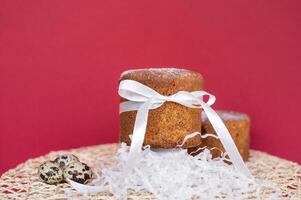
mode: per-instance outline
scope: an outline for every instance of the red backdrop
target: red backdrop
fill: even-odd
[[[251,148],[262,150],[301,163],[300,147],[301,137],[297,127],[300,123],[301,82],[300,57],[301,46],[300,1],[175,1],[78,1],[24,1],[0,0],[0,173],[31,157],[39,156],[53,150],[118,141],[118,101],[117,91],[119,74],[124,70],[149,66],[156,67],[170,66],[187,68],[202,73],[206,82],[206,90],[216,95],[218,103],[213,107],[247,112],[252,117]]]

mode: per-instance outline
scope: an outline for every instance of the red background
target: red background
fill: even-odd
[[[39,156],[53,150],[118,141],[118,101],[117,91],[119,74],[124,70],[149,66],[156,67],[171,66],[188,68],[202,73],[206,82],[206,90],[216,95],[217,101],[215,108],[223,108],[246,112],[252,117],[252,148],[262,150],[301,163],[300,147],[301,135],[297,128],[300,124],[301,81],[300,36],[300,1],[171,1],[60,1],[24,1],[0,0],[0,173],[31,157]]]

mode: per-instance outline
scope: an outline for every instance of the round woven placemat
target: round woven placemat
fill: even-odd
[[[86,163],[92,167],[99,166],[99,161],[103,165],[107,167],[114,165],[114,155],[117,148],[117,144],[105,144],[107,145],[102,145],[87,147],[65,151],[59,151],[51,152],[44,156],[29,160],[8,171],[1,176],[0,181],[0,199],[23,199],[38,200],[43,199],[47,200],[80,199],[104,199],[108,200],[117,198],[108,193],[100,193],[93,195],[82,195],[73,190],[68,184],[50,185],[44,183],[40,181],[37,175],[37,167],[46,160],[52,160],[58,155],[64,153],[71,153],[79,157],[81,161]],[[271,180],[278,184],[282,192],[283,199],[301,199],[301,166],[295,163],[261,152],[252,150],[251,153],[250,158],[247,164],[253,175],[260,179]],[[154,199],[154,197],[149,193],[131,192],[128,199]],[[264,193],[259,197],[252,197],[255,199],[264,199],[268,195]]]

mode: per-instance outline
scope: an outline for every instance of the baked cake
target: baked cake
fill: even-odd
[[[144,144],[160,148],[173,148],[182,143],[185,136],[193,132],[200,131],[201,127],[201,109],[189,108],[173,102],[165,102],[161,107],[149,111],[148,121]],[[153,89],[159,93],[166,96],[172,95],[180,91],[187,91],[189,92],[201,90],[203,89],[203,78],[201,74],[191,71],[183,69],[167,68],[151,68],[149,69],[130,70],[121,74],[120,80],[135,80]],[[120,141],[129,144],[131,143],[129,135],[131,135],[133,131],[137,111],[132,111],[128,112],[120,113]],[[201,139],[198,135],[186,141],[187,142],[181,147],[185,148],[192,147],[200,144]],[[121,97],[121,102],[128,101]]]
[[[250,118],[246,114],[237,112],[229,111],[216,111],[222,120],[229,131],[242,157],[244,161],[248,160],[249,154],[250,122]],[[208,150],[214,147],[218,148],[211,151],[213,158],[221,156],[221,153],[225,151],[222,144],[219,139],[211,137],[206,137],[208,138],[203,139],[201,144],[197,147],[191,148],[187,151],[190,153],[196,151],[198,148],[207,146]],[[216,134],[211,124],[205,114],[202,117],[202,134],[211,133]]]

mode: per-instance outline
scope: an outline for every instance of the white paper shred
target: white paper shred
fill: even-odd
[[[206,149],[195,157],[189,155],[186,150],[182,149],[166,150],[153,150],[148,147],[141,153],[141,157],[139,162],[129,175],[122,179],[120,179],[125,176],[122,172],[127,160],[129,147],[125,143],[121,144],[117,154],[117,165],[112,169],[102,169],[101,176],[94,184],[122,199],[126,199],[128,190],[135,191],[147,191],[153,193],[156,198],[160,200],[189,200],[195,197],[202,199],[214,199],[218,198],[235,199],[246,199],[250,197],[258,196],[266,188],[272,188],[275,192],[271,194],[270,199],[280,199],[280,194],[279,190],[273,182],[253,179],[249,179],[235,170],[233,166],[225,163],[222,158],[211,159],[210,151]]]

